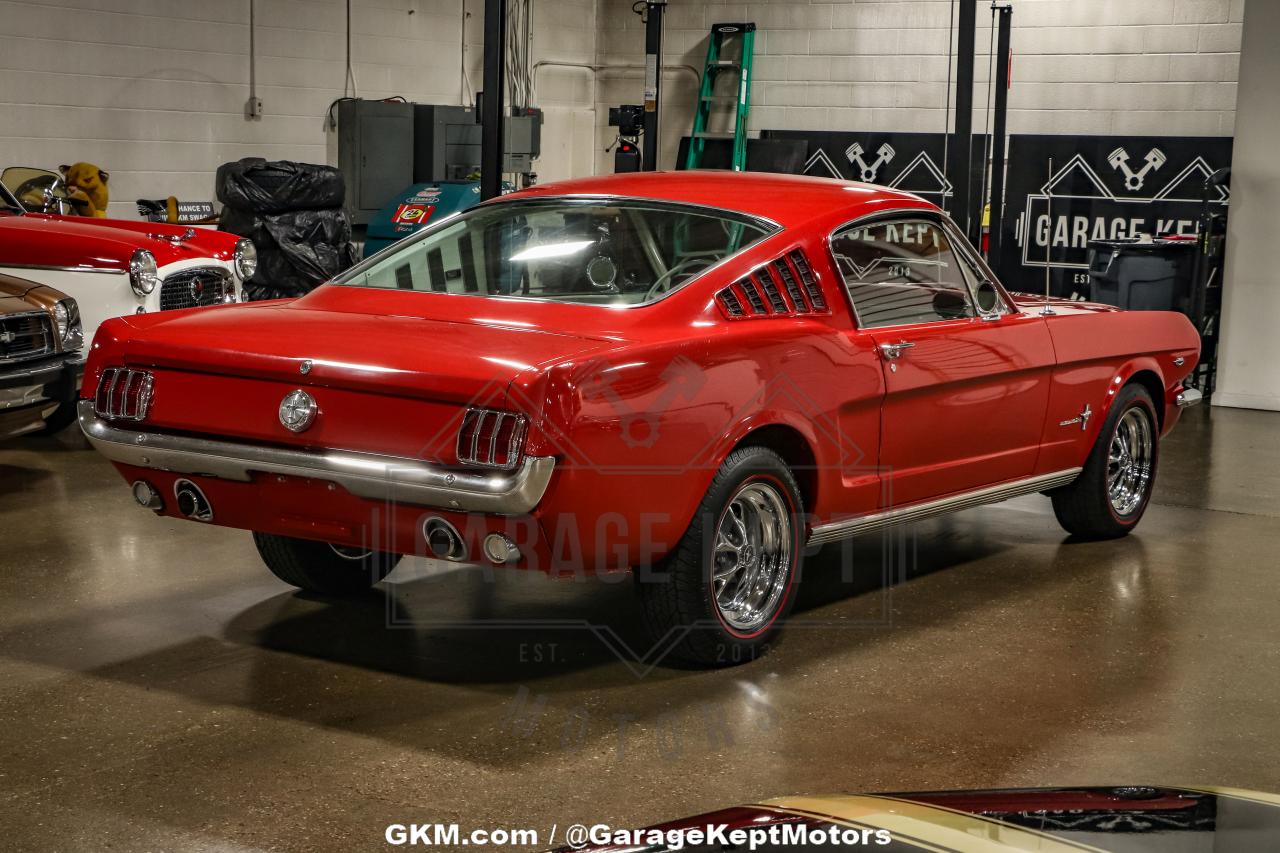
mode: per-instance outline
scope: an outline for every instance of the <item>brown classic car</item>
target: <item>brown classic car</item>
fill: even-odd
[[[83,371],[83,335],[78,306],[74,300],[58,290],[26,280],[0,274],[0,439],[37,431],[54,432],[68,425],[75,417],[74,401]]]

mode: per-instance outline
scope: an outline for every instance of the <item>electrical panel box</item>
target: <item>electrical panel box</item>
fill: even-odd
[[[465,180],[480,170],[482,126],[477,122],[476,110],[468,106],[415,104],[414,109],[414,181],[419,182]],[[503,171],[509,173],[530,173],[533,169],[533,162],[540,152],[541,110],[531,109],[526,115],[508,116],[504,119],[505,148]]]
[[[353,224],[364,225],[395,195],[414,181],[414,105],[409,103],[366,100],[347,100],[338,103],[339,167],[344,177],[347,209]]]

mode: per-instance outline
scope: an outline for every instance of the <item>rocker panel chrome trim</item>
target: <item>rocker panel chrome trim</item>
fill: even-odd
[[[95,449],[114,462],[168,472],[249,482],[252,472],[314,478],[336,483],[359,497],[455,510],[505,514],[524,514],[532,510],[544,496],[556,464],[553,457],[526,457],[521,467],[513,472],[480,474],[442,469],[414,459],[338,450],[314,452],[118,428],[95,414],[92,400],[81,400],[77,407],[81,429]]]
[[[1070,484],[1079,476],[1083,468],[1073,468],[996,485],[841,521],[814,526],[808,541],[810,546],[830,543],[887,527],[973,507],[1000,502],[1012,498]]]

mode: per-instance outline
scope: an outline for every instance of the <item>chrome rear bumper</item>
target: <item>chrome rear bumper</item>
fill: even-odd
[[[1197,389],[1188,387],[1179,392],[1175,398],[1175,402],[1178,408],[1183,409],[1192,407],[1201,404],[1203,397],[1202,392]]]
[[[502,514],[522,514],[533,510],[545,494],[556,463],[553,457],[526,457],[517,471],[478,473],[449,470],[415,459],[337,450],[314,452],[133,430],[114,426],[95,414],[93,400],[81,400],[78,411],[80,427],[94,448],[114,462],[162,471],[246,482],[256,473],[313,478],[335,483],[359,497],[460,511]]]

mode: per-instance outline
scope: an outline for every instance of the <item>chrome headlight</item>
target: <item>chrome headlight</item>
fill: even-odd
[[[135,293],[140,297],[144,297],[154,291],[159,281],[157,262],[152,254],[144,249],[138,249],[133,254],[130,261],[129,270],[130,283]]]
[[[83,343],[83,329],[78,305],[74,299],[68,298],[56,303],[54,307],[54,316],[59,338],[63,351],[72,351],[80,348]]]
[[[256,247],[250,239],[240,239],[236,244],[234,256],[236,271],[242,281],[247,281],[255,274],[258,264],[258,257]]]

